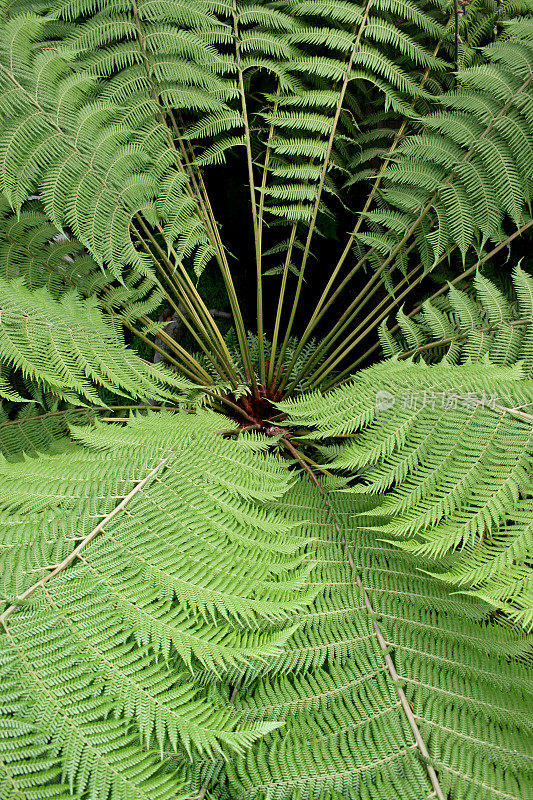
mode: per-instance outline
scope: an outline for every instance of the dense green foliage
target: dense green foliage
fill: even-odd
[[[0,0],[0,800],[523,800],[533,788],[531,633],[533,629],[533,263],[528,256],[533,178],[533,22],[527,2],[502,0]]]
[[[115,797],[173,797],[214,773],[199,753],[216,754],[220,745],[241,750],[270,729],[284,726],[229,765],[227,796],[320,797],[322,790],[371,798],[428,797],[431,789],[404,706],[410,707],[444,792],[463,798],[488,797],[491,784],[516,798],[528,784],[530,720],[527,710],[528,671],[509,660],[526,654],[527,642],[518,634],[483,622],[490,607],[450,595],[443,583],[420,572],[424,562],[375,538],[375,520],[353,496],[321,495],[305,476],[294,483],[281,460],[265,453],[266,441],[244,435],[235,440],[212,439],[224,419],[210,412],[177,416],[160,412],[116,430],[105,425],[73,432],[80,446],[73,452],[7,467],[2,478],[2,514],[14,529],[6,554],[7,595],[43,576],[42,588],[6,618],[3,648],[4,680],[14,717],[5,720],[7,738],[2,739],[6,772],[23,797],[26,784],[42,784],[43,751],[55,790]],[[81,549],[77,562],[48,581],[43,567],[69,556],[74,545]],[[59,527],[52,541],[47,541],[41,519],[53,516]],[[133,483],[135,494],[121,513],[113,512]],[[240,686],[233,704],[227,705],[227,684]],[[103,529],[92,539],[95,506]],[[64,773],[53,772],[60,751]],[[188,766],[185,749],[195,756]]]
[[[433,302],[429,300],[424,303],[419,316],[407,315],[400,310],[397,315],[397,329],[400,333],[400,338],[390,334],[385,320],[380,327],[379,334],[384,352],[389,356],[412,356],[423,352],[426,360],[440,360],[445,356],[447,361],[455,364],[458,360],[475,362],[487,357],[492,364],[509,365],[520,362],[527,378],[533,374],[533,278],[518,266],[513,272],[512,279],[514,292],[502,291],[490,280],[478,273],[473,280],[474,297],[451,286],[445,295]]]
[[[408,540],[397,545],[417,555],[443,561],[443,556],[455,553],[445,573],[439,570],[439,577],[462,587],[475,590],[476,594],[505,609],[529,628],[533,625],[533,575],[528,562],[533,544],[532,493],[532,414],[520,410],[531,406],[533,383],[523,379],[522,369],[495,368],[486,360],[484,364],[453,367],[445,363],[431,368],[409,361],[385,362],[361,373],[351,382],[323,397],[311,394],[304,399],[282,403],[296,424],[317,428],[317,440],[362,431],[334,460],[330,466],[361,476],[363,482],[346,491],[383,496],[374,513],[380,518],[377,534]],[[376,386],[380,387],[381,395],[376,403]]]

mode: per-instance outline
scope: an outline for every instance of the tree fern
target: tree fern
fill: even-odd
[[[358,345],[360,326],[345,334],[361,309],[361,303],[353,302],[317,349],[317,358],[328,355],[321,367],[313,356],[289,381],[299,349],[282,369],[317,227],[320,231],[338,202],[359,217],[300,342],[303,348],[323,314],[361,263],[369,261],[392,291],[394,270],[406,271],[408,254],[417,250],[426,271],[457,245],[463,257],[471,246],[502,238],[504,213],[521,229],[531,166],[529,156],[530,53],[526,22],[506,20],[502,38],[482,49],[483,62],[460,72],[460,89],[445,95],[449,26],[438,21],[439,11],[406,3],[379,2],[363,8],[343,3],[228,3],[146,4],[138,1],[116,7],[73,3],[53,2],[48,14],[31,16],[26,3],[3,27],[6,130],[3,147],[3,190],[16,208],[35,190],[55,227],[69,227],[98,263],[116,277],[129,270],[159,277],[167,300],[178,309],[182,303],[199,346],[209,349],[209,339],[218,338],[217,370],[236,382],[236,370],[189,274],[200,274],[213,256],[219,265],[235,320],[240,349],[249,380],[253,372],[231,270],[203,178],[205,167],[228,151],[242,153],[248,176],[256,266],[258,335],[263,341],[263,241],[268,220],[292,224],[273,336],[272,358],[269,369],[260,343],[260,379],[292,386],[307,372],[313,381],[330,379],[342,356]],[[363,209],[357,209],[344,176],[357,148],[359,105],[368,95],[373,103],[405,115]],[[298,277],[285,336],[279,337],[279,323],[294,269]],[[353,244],[358,262],[328,299]],[[413,80],[409,68],[414,61],[425,71]],[[409,118],[423,133],[406,135]],[[432,152],[423,169],[416,160],[421,150],[427,155]],[[294,263],[293,250],[301,243],[303,256]],[[364,336],[376,323],[366,318]],[[370,209],[372,198],[383,207]],[[178,352],[181,367],[188,360]]]
[[[446,3],[411,0],[7,0],[0,4],[0,561],[0,800],[426,800],[523,800],[533,787],[530,632],[533,626],[532,537],[533,284],[528,254],[532,176],[532,33],[530,9],[519,0]],[[380,346],[390,359],[353,374]]]

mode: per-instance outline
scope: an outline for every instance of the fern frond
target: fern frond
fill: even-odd
[[[9,677],[5,682],[17,703],[8,713],[8,722],[17,737],[26,736],[26,754],[51,748],[50,778],[58,782],[59,770],[75,793],[90,785],[102,798],[132,796],[165,796],[169,785],[179,792],[184,776],[157,768],[157,752],[201,751],[219,759],[230,748],[241,752],[226,766],[229,796],[320,797],[324,791],[373,797],[381,790],[398,797],[429,797],[433,787],[418,752],[438,767],[437,785],[447,792],[463,781],[494,788],[486,797],[498,798],[502,786],[514,788],[516,799],[529,784],[527,669],[512,659],[524,653],[525,641],[512,631],[485,624],[489,607],[474,599],[450,597],[440,581],[415,571],[432,564],[375,539],[375,503],[349,495],[322,494],[306,479],[292,480],[281,460],[265,452],[265,442],[256,437],[227,440],[217,436],[222,418],[212,412],[134,418],[125,428],[101,424],[76,431],[80,451],[2,467],[7,491],[0,490],[0,505],[19,529],[11,543],[31,554],[30,572],[20,574],[19,602],[4,613],[3,658]],[[218,680],[224,675],[243,686],[229,707]],[[465,744],[473,739],[482,769],[464,761]],[[36,542],[35,533],[49,534],[53,518],[55,542]],[[28,764],[25,772],[39,785],[41,774]],[[34,591],[20,590],[42,576]],[[499,726],[496,745],[488,732]],[[389,650],[394,653],[395,671],[390,670]],[[109,782],[111,763],[118,774]],[[414,739],[411,718],[421,738]],[[70,557],[76,544],[79,561]],[[206,679],[191,685],[195,675]]]
[[[146,799],[169,800],[176,797],[176,789],[184,799],[186,784],[182,773],[175,769],[173,774],[153,756],[140,750],[135,734],[129,733],[126,725],[119,720],[110,718],[95,722],[94,711],[98,704],[93,701],[93,715],[87,713],[85,723],[75,729],[68,715],[57,710],[50,715],[50,707],[35,697],[30,705],[20,682],[20,675],[10,653],[6,653],[4,636],[1,645],[0,666],[3,686],[9,692],[8,697],[16,702],[16,715],[2,718],[2,755],[0,759],[1,786],[9,800],[21,800],[32,797],[72,798],[75,778],[80,791],[87,791],[105,798],[111,797],[123,800],[133,797]],[[71,756],[69,765],[62,766],[57,756],[57,744],[66,743],[70,734]]]
[[[72,430],[81,447],[68,453],[0,467],[3,473],[2,505],[12,524],[2,543],[4,594],[14,600],[1,617],[6,630],[2,647],[16,663],[17,678],[28,718],[36,722],[53,712],[46,732],[56,754],[61,750],[64,773],[81,790],[88,778],[100,787],[99,796],[125,797],[128,780],[127,752],[142,776],[141,764],[157,763],[142,751],[146,748],[222,755],[222,745],[239,751],[279,724],[270,722],[248,723],[226,703],[216,703],[191,684],[191,676],[200,664],[216,676],[251,659],[265,662],[277,654],[295,627],[285,620],[308,605],[316,592],[305,587],[309,566],[302,564],[304,541],[280,515],[266,514],[260,505],[284,493],[290,481],[283,464],[250,439],[225,440],[215,434],[225,420],[212,412],[134,417],[126,428],[101,424]],[[116,782],[107,782],[118,737]],[[210,467],[214,453],[228,468],[216,474]],[[26,556],[13,571],[14,557],[22,546]],[[13,480],[23,489],[14,503]],[[270,621],[270,631],[258,630],[258,622]],[[64,691],[70,682],[77,685],[76,692]],[[144,744],[130,731],[135,725]]]
[[[531,724],[527,671],[506,661],[506,646],[524,647],[521,637],[503,629],[490,628],[483,620],[487,608],[467,598],[452,598],[440,581],[416,574],[416,559],[378,540],[368,526],[366,501],[327,493],[325,499],[310,482],[302,479],[282,501],[292,519],[305,518],[302,528],[319,533],[313,552],[317,565],[310,579],[324,585],[312,609],[302,616],[303,625],[288,644],[281,676],[266,675],[237,696],[236,705],[250,720],[283,719],[284,726],[258,742],[242,757],[232,760],[229,769],[229,795],[250,798],[319,798],[324,796],[398,799],[433,797],[436,785],[443,797],[497,799],[502,791],[517,799],[530,787],[532,764],[527,744]],[[425,765],[433,766],[438,774],[435,784],[430,784]],[[427,757],[419,756],[426,745]]]
[[[9,418],[4,407],[0,411],[0,450],[5,458],[12,459],[24,453],[28,455],[34,455],[60,447],[67,441],[71,425],[90,424],[94,419],[96,410],[88,409],[68,409],[61,411],[39,413],[39,409],[33,402],[24,404],[15,418]]]
[[[70,65],[75,47],[69,42],[59,56],[57,47],[35,50],[31,45],[45,24],[44,18],[28,15],[13,18],[2,25],[0,80],[4,94],[1,107],[4,118],[4,129],[0,144],[0,161],[2,165],[2,190],[17,210],[30,194],[40,194],[47,215],[58,229],[69,226],[100,266],[104,265],[117,277],[128,266],[149,274],[150,263],[145,254],[138,252],[131,229],[133,219],[140,210],[151,223],[156,219],[155,206],[159,181],[183,169],[168,141],[166,126],[152,124],[161,112],[152,100],[134,120],[111,96],[97,96],[97,79],[91,71],[78,72]],[[86,23],[105,35],[120,34],[120,21],[105,25],[101,20]],[[170,224],[173,215],[160,221]],[[123,96],[118,100],[123,104],[127,98]],[[198,217],[196,206],[192,216]]]
[[[426,234],[418,226],[427,215],[436,214],[434,221],[437,229],[431,236],[434,253],[433,260],[423,259],[426,269],[453,246],[457,245],[464,259],[467,250],[481,237],[481,241],[498,240],[502,215],[507,214],[519,227],[529,199],[527,187],[533,173],[533,142],[530,136],[532,52],[529,40],[508,40],[482,49],[488,63],[463,70],[458,74],[458,89],[438,98],[443,109],[421,119],[422,133],[405,137],[383,173],[382,198],[390,219],[382,212],[380,227],[394,229],[394,209],[405,210],[408,194],[403,199],[403,190],[425,192],[426,198],[422,216],[414,210],[403,231],[409,236],[411,227],[423,255],[421,240]]]
[[[386,329],[386,322],[381,329],[380,338],[387,349],[385,355],[395,355],[403,352],[403,356],[419,354],[428,362],[439,360],[445,354],[448,361],[455,363],[460,360],[478,361],[487,356],[493,364],[510,365],[520,362],[525,376],[533,376],[533,278],[518,265],[512,272],[513,296],[503,292],[492,281],[478,273],[473,282],[475,297],[468,291],[460,291],[451,285],[445,297],[438,299],[438,306],[430,301],[424,302],[422,313],[408,318],[400,313],[397,319],[402,335],[402,339]]]
[[[185,379],[179,379],[163,366],[144,362],[126,348],[121,331],[101,313],[94,296],[85,301],[73,293],[64,294],[59,301],[54,300],[44,288],[32,293],[24,288],[20,280],[11,282],[0,280],[0,302],[2,309],[0,320],[0,357],[3,362],[21,371],[23,375],[41,382],[57,396],[77,405],[81,396],[92,404],[103,405],[95,387],[101,387],[114,394],[145,400],[149,398],[164,400],[174,397],[179,388],[190,388],[191,384]]]
[[[29,289],[37,289],[46,286],[55,299],[67,290],[75,287],[80,291],[95,292],[110,283],[110,276],[102,272],[92,258],[85,253],[81,244],[74,239],[59,235],[57,228],[50,224],[39,203],[35,201],[26,204],[17,216],[11,213],[7,202],[2,198],[0,202],[0,249],[1,277],[9,281],[23,276]]]
[[[286,401],[280,405],[294,424],[317,427],[319,439],[360,432],[331,466],[335,468],[362,474],[363,483],[352,488],[357,492],[385,495],[374,513],[389,520],[379,526],[383,538],[397,537],[399,546],[421,556],[440,560],[452,553],[456,560],[449,575],[463,576],[462,582],[471,586],[501,579],[515,586],[517,606],[532,602],[528,580],[522,591],[515,583],[525,568],[530,543],[519,527],[504,524],[523,498],[530,497],[533,430],[533,388],[530,381],[523,380],[518,366],[514,369],[494,367],[486,362],[452,367],[446,363],[430,367],[405,361],[385,362],[362,372],[351,383],[323,397],[317,394],[293,401]],[[494,569],[482,579],[478,564]],[[488,598],[488,590],[482,589],[481,595]]]

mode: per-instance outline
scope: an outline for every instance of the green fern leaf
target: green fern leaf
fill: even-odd
[[[0,357],[3,362],[20,370],[23,375],[42,382],[57,396],[79,405],[75,399],[78,395],[93,404],[104,405],[94,387],[100,386],[115,394],[142,399],[152,398],[162,400],[172,398],[180,388],[190,388],[191,384],[185,379],[179,379],[163,367],[145,363],[125,347],[120,331],[99,310],[95,296],[83,302],[77,294],[65,294],[59,301],[53,300],[44,288],[33,293],[24,288],[20,281],[10,282],[0,280],[0,289],[2,312],[0,322]]]

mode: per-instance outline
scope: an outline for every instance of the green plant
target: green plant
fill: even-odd
[[[0,584],[2,596],[0,648],[0,800],[141,800],[327,800],[522,800],[533,785],[531,700],[533,351],[531,341],[533,282],[526,258],[508,278],[500,255],[509,247],[517,264],[521,237],[533,224],[529,212],[533,171],[533,36],[528,8],[519,3],[310,0],[4,0],[0,5],[0,398]],[[353,374],[382,343],[387,359]],[[398,307],[398,328],[389,332],[386,319]],[[230,313],[230,331],[218,322]]]

